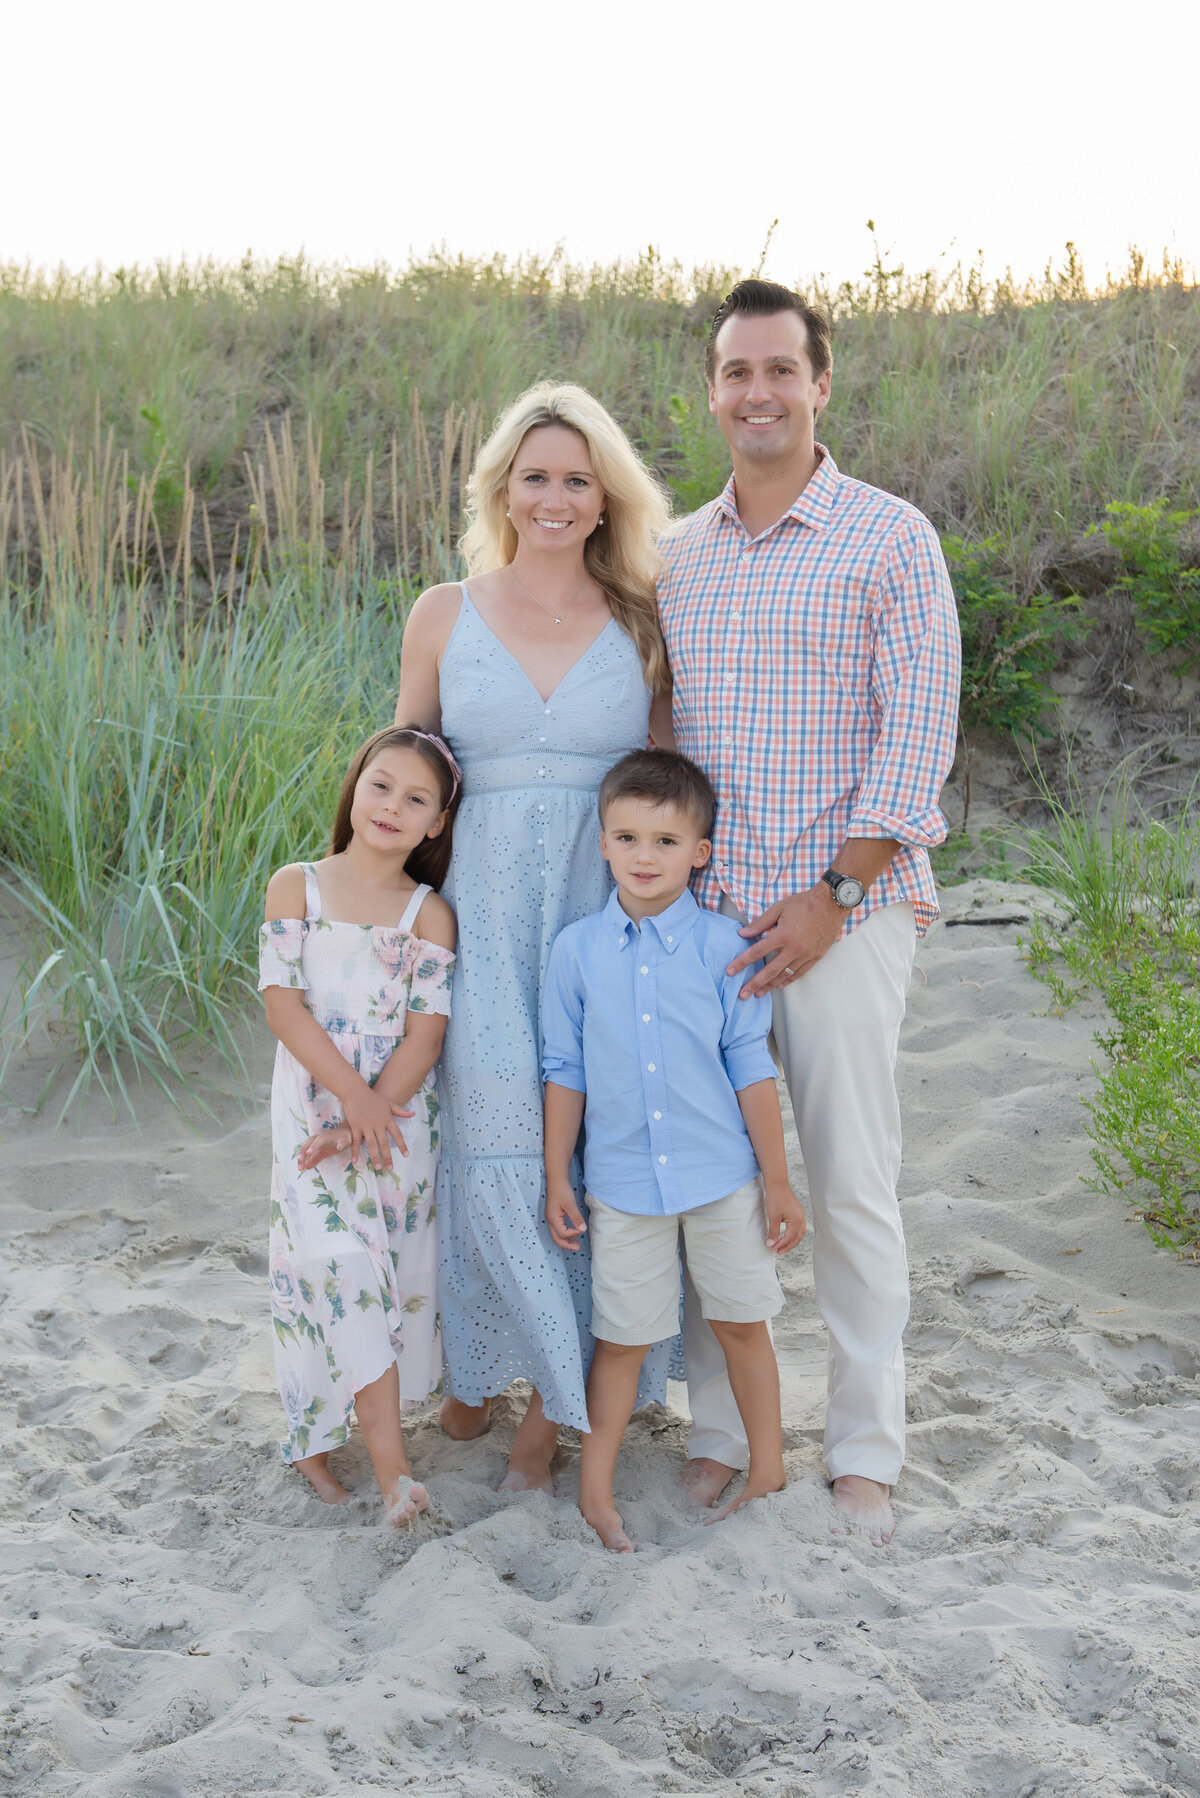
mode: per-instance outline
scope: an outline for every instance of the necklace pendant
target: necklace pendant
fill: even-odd
[[[556,625],[561,625],[562,621],[561,617],[555,616],[554,621]]]

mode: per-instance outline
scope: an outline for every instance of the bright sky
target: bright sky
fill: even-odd
[[[917,268],[984,252],[985,274],[1037,272],[1073,238],[1093,279],[1124,263],[1131,241],[1157,259],[1164,247],[1200,264],[1200,157],[1194,95],[1200,9],[1168,0],[908,1],[725,0],[712,6],[668,0],[419,0],[211,0],[188,6],[157,0],[44,0],[6,9],[2,37],[6,182],[0,206],[0,261],[77,268],[209,255],[225,261],[306,251],[313,259],[400,264],[435,245],[470,254],[564,250],[581,262],[631,256],[651,242],[670,260],[756,265],[770,221],[779,218],[765,273],[792,283],[818,271],[857,276],[873,255],[865,221],[875,219],[884,256]]]

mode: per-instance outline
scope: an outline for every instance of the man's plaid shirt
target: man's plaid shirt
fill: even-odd
[[[849,930],[880,905],[913,900],[921,934],[938,913],[928,849],[947,835],[938,800],[954,756],[960,676],[960,641],[955,601],[937,535],[923,514],[899,498],[842,475],[821,445],[818,468],[795,503],[774,526],[751,541],[738,515],[732,478],[722,495],[674,527],[661,546],[666,565],[658,587],[663,629],[675,678],[674,721],[679,749],[706,770],[719,796],[713,860],[695,884],[699,902],[716,909],[725,890],[749,917],[817,882],[847,837],[896,838],[904,845],[846,921]]]

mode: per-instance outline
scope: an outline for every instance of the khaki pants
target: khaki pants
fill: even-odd
[[[901,1151],[900,1117],[894,1077],[899,1035],[915,949],[914,907],[900,902],[877,911],[835,945],[809,973],[773,995],[773,1037],[794,1111],[808,1182],[816,1301],[829,1335],[828,1394],[823,1453],[830,1479],[853,1473],[893,1485],[904,1458],[904,1368],[902,1338],[909,1308],[908,1267],[896,1193]],[[710,1457],[732,1467],[744,1466],[748,1450],[720,1350],[686,1279],[684,1340],[693,1426],[687,1447],[690,1458]],[[722,911],[738,915],[727,898]]]

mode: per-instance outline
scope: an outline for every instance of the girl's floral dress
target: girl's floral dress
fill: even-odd
[[[409,1103],[414,1118],[400,1121],[409,1155],[393,1152],[393,1170],[380,1175],[363,1163],[331,1156],[310,1172],[299,1171],[296,1154],[307,1136],[341,1118],[340,1100],[317,1083],[281,1042],[277,1050],[271,1098],[273,1165],[270,1213],[270,1278],[275,1360],[288,1431],[281,1450],[287,1462],[330,1450],[346,1441],[355,1393],[398,1364],[402,1401],[419,1404],[438,1388],[441,1372],[434,1190],[438,1140],[438,1104],[432,1071]],[[303,990],[305,1005],[355,1069],[373,1084],[403,1035],[409,1010],[449,1015],[453,952],[414,936],[411,926],[430,887],[418,886],[398,926],[365,926],[323,919],[315,869],[304,864],[307,917],[271,921],[261,928],[259,990],[275,985]]]

